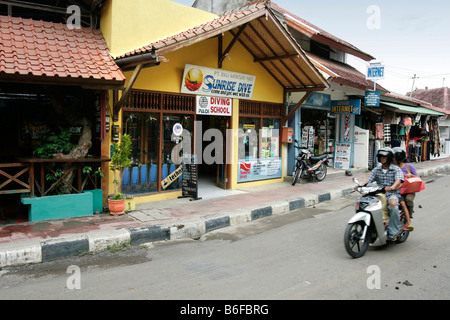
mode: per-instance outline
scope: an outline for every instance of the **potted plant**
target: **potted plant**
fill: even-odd
[[[114,174],[113,180],[114,188],[114,195],[108,199],[109,210],[112,215],[119,215],[124,214],[125,204],[125,198],[121,191],[122,179],[123,173],[123,169],[126,168],[131,167],[132,162],[129,157],[131,153],[131,140],[130,135],[124,134],[120,143],[113,145],[113,153],[111,159],[110,165],[110,169]]]

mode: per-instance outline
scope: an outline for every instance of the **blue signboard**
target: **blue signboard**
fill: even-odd
[[[332,100],[331,103],[331,113],[347,113],[351,114],[360,115],[361,113],[361,100],[357,99],[353,100]]]
[[[369,107],[379,107],[380,103],[380,91],[366,91],[365,94],[365,101],[364,106]]]

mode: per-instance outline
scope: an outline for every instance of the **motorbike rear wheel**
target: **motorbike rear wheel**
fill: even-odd
[[[370,240],[370,233],[368,230],[364,239],[361,239],[365,227],[365,223],[361,221],[351,223],[347,225],[344,236],[344,242],[345,248],[347,252],[351,257],[356,258],[362,257],[368,249]]]
[[[405,242],[409,236],[410,231],[406,230],[403,230],[403,231],[397,239],[396,243],[400,244]],[[404,216],[402,219],[403,224],[407,223],[406,222],[406,218]]]
[[[327,168],[325,164],[323,162],[316,171],[315,178],[319,182],[324,180],[327,174]]]

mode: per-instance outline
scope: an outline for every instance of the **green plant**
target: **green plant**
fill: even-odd
[[[59,195],[66,194],[66,193],[63,188],[64,184],[64,183],[60,181],[60,182],[57,183],[56,182],[64,175],[64,171],[61,169],[56,169],[50,173],[46,174],[45,179],[46,181],[50,181],[50,182],[56,183],[55,185],[51,191],[50,191],[49,195]]]
[[[121,242],[117,241],[113,244],[108,245],[107,248],[111,253],[114,253],[120,251],[125,251],[131,248],[131,241],[129,240],[127,241],[123,241]]]
[[[123,170],[125,168],[131,167],[132,163],[131,159],[129,157],[131,153],[131,146],[132,144],[130,135],[124,134],[120,143],[113,145],[113,154],[111,158],[110,166],[110,170],[114,173],[113,181],[114,187],[114,195],[112,199],[117,200],[125,198],[120,191],[120,187],[122,182]]]
[[[97,179],[100,178],[100,179],[104,177],[104,174],[100,168],[94,171],[93,167],[91,166],[85,166],[82,168],[82,172],[84,176],[84,177],[82,185],[82,189],[84,189],[84,188],[89,181],[95,189],[97,186]]]
[[[36,147],[33,152],[33,154],[37,155],[41,158],[52,159],[56,153],[68,154],[73,149],[75,145],[71,142],[71,138],[72,134],[69,128],[66,130],[60,127],[60,133],[58,134],[51,132],[46,135],[43,139],[37,142]]]

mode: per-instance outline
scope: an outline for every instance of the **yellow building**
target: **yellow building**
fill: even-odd
[[[127,79],[125,91],[110,93],[111,140],[103,146],[103,153],[109,155],[110,143],[115,143],[124,132],[130,134],[133,142],[133,166],[124,172],[123,192],[134,195],[137,203],[178,197],[189,188],[182,188],[183,177],[179,177],[180,155],[195,154],[198,163],[197,171],[198,182],[208,178],[214,180],[218,187],[228,189],[282,181],[286,175],[286,149],[287,137],[282,132],[287,120],[285,97],[288,92],[305,92],[305,99],[311,92],[324,90],[329,85],[308,59],[302,50],[264,2],[233,10],[220,17],[203,11],[166,0],[108,0],[103,7],[101,29],[116,62],[122,69]],[[112,191],[112,177],[107,178]]]

